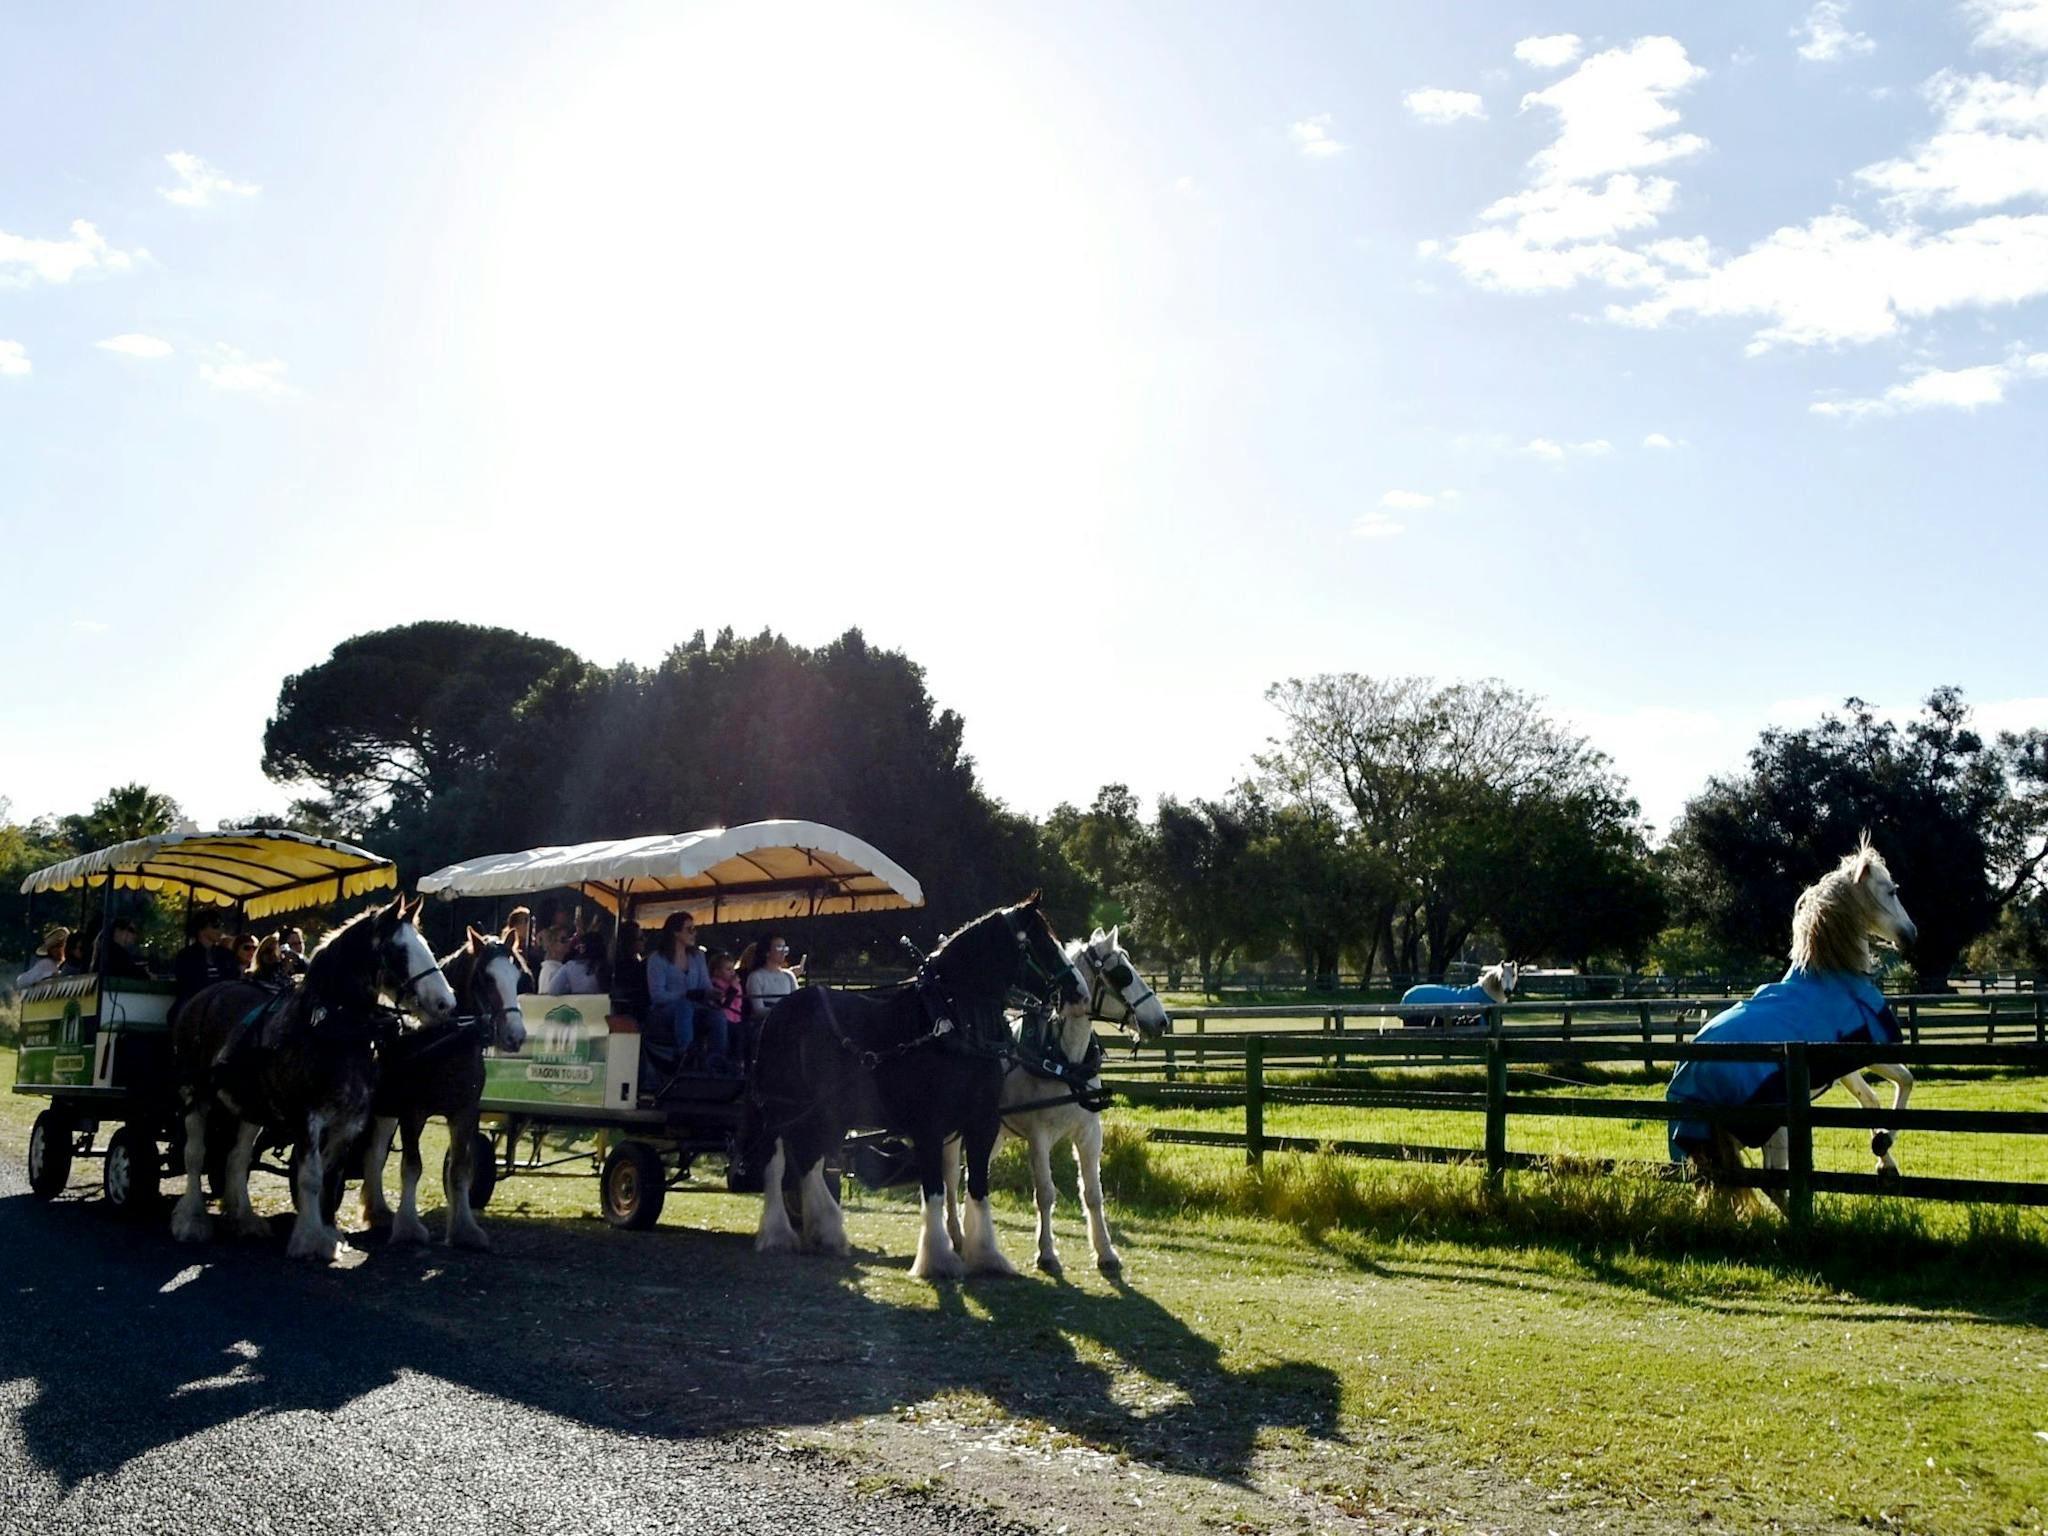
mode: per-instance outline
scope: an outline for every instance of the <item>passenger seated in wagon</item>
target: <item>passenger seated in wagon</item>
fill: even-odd
[[[687,912],[677,912],[667,918],[646,963],[649,1007],[643,1036],[658,1056],[666,1048],[679,1064],[701,1038],[700,1057],[708,1071],[727,1071],[727,1033],[724,1017],[712,1007],[709,972],[702,951],[695,946],[695,921]]]
[[[61,925],[54,925],[45,930],[35,957],[27,968],[17,976],[15,983],[16,989],[24,989],[63,973],[71,930]]]
[[[232,952],[222,947],[224,930],[220,916],[209,909],[196,918],[187,943],[173,959],[173,977],[176,988],[171,1010],[173,1019],[189,999],[208,986],[240,977],[240,969]]]
[[[91,966],[95,974],[101,970],[103,961],[102,949],[105,944],[104,971],[109,978],[124,979],[149,979],[151,973],[146,963],[135,951],[139,933],[137,925],[132,918],[121,917],[114,920],[109,931],[94,943]]]

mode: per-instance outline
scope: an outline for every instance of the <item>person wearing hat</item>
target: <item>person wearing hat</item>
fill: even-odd
[[[53,925],[45,930],[35,958],[26,970],[16,978],[16,989],[28,987],[58,974],[65,960],[66,946],[70,936],[69,929],[61,925]]]
[[[235,952],[222,947],[223,925],[217,914],[207,910],[196,918],[191,940],[174,958],[173,973],[176,989],[171,1011],[173,1016],[191,996],[216,982],[239,978],[240,968]]]

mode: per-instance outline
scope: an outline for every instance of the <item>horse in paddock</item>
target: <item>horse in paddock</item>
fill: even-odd
[[[1911,943],[1918,931],[1900,901],[1897,885],[1866,832],[1857,848],[1797,899],[1792,922],[1791,965],[1783,978],[1715,1016],[1694,1037],[1696,1044],[1806,1041],[1869,1048],[1863,1066],[1814,1085],[1815,1096],[1838,1080],[1868,1109],[1879,1108],[1879,1098],[1862,1074],[1866,1071],[1894,1083],[1893,1112],[1905,1108],[1914,1082],[1909,1069],[1883,1060],[1884,1050],[1904,1037],[1895,1015],[1870,976],[1876,965],[1869,943],[1873,936],[1899,947]],[[1680,1064],[1666,1091],[1670,1102],[1712,1105],[1783,1105],[1785,1092],[1782,1069],[1769,1063],[1691,1061]],[[1762,1145],[1766,1169],[1784,1169],[1788,1164],[1788,1133],[1783,1125],[1749,1131],[1683,1120],[1671,1122],[1669,1140],[1673,1161],[1688,1160],[1705,1180],[1744,1167],[1743,1146]],[[1879,1129],[1870,1137],[1879,1172],[1897,1173],[1893,1132]]]
[[[1103,1085],[1098,1072],[1103,1053],[1091,1027],[1096,1020],[1129,1030],[1148,1042],[1171,1030],[1172,1020],[1160,999],[1136,971],[1114,928],[1106,934],[1098,927],[1088,941],[1070,941],[1064,948],[1088,985],[1088,1001],[1067,1006],[1057,1014],[1026,1017],[1017,1024],[1015,1060],[1003,1082],[1001,1132],[1025,1141],[1029,1149],[1037,1213],[1038,1269],[1059,1276],[1063,1268],[1055,1245],[1052,1220],[1057,1198],[1051,1163],[1052,1150],[1064,1140],[1073,1144],[1093,1258],[1099,1271],[1113,1275],[1123,1269],[1105,1217],[1101,1183]],[[957,1247],[963,1242],[958,1213],[960,1162],[957,1146],[949,1146],[945,1167],[948,1232]]]
[[[1514,993],[1518,979],[1517,967],[1512,960],[1482,970],[1476,984],[1461,987],[1438,984],[1419,984],[1406,990],[1400,1000],[1403,1006],[1434,1005],[1451,1012],[1471,1012],[1506,1003]],[[1448,1014],[1411,1015],[1403,1014],[1403,1026],[1428,1026],[1446,1023]]]
[[[248,1203],[247,1178],[258,1140],[266,1132],[301,1148],[294,1179],[298,1214],[287,1248],[288,1256],[330,1261],[343,1241],[323,1212],[324,1173],[361,1132],[377,1080],[374,1043],[395,1021],[381,999],[390,996],[434,1020],[454,1013],[456,997],[416,927],[417,911],[400,896],[389,905],[370,908],[331,933],[312,958],[302,984],[292,989],[233,980],[212,984],[186,1001],[174,1025],[173,1046],[186,1131],[183,1161],[187,1186],[172,1212],[172,1232],[182,1242],[204,1241],[212,1234],[202,1192],[210,1119],[217,1115],[236,1124],[235,1139],[225,1158],[222,1212],[237,1233],[263,1234],[269,1229]]]
[[[860,994],[815,985],[798,989],[769,1013],[757,1047],[737,1150],[742,1167],[763,1168],[763,1211],[755,1240],[758,1252],[850,1252],[840,1211],[823,1178],[824,1160],[854,1127],[884,1131],[910,1140],[922,1199],[922,1225],[912,1274],[922,1278],[1014,1271],[996,1245],[988,1201],[988,1162],[1000,1128],[1000,1101],[1012,1046],[1004,1009],[1014,995],[1031,1005],[1062,1006],[1085,1001],[1089,990],[1054,934],[1035,894],[1020,904],[990,911],[944,939],[909,982]],[[968,1190],[962,1251],[956,1248],[945,1224],[945,1146],[957,1136],[966,1152]],[[784,1196],[785,1173],[801,1182],[802,1234],[792,1228]]]
[[[471,1210],[470,1197],[487,1044],[514,1053],[525,1044],[526,1030],[518,1002],[518,982],[526,967],[516,949],[471,927],[464,945],[438,962],[459,1002],[454,1017],[407,1031],[386,1041],[378,1051],[378,1076],[362,1169],[363,1213],[373,1227],[389,1227],[391,1243],[429,1243],[431,1237],[417,1210],[417,1189],[422,1169],[420,1138],[426,1120],[439,1115],[448,1125],[450,1144],[443,1180],[448,1224],[445,1241],[451,1246],[487,1251],[490,1243]],[[401,1201],[395,1217],[385,1199],[382,1176],[395,1132],[402,1132]]]

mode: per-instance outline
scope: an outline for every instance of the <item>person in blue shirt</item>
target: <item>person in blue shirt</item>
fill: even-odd
[[[706,1070],[725,1071],[728,1042],[725,1018],[713,1004],[710,975],[703,952],[695,944],[695,921],[687,912],[678,912],[668,917],[654,943],[646,964],[652,1045],[671,1047],[679,1061],[700,1038],[703,1042],[701,1054]]]

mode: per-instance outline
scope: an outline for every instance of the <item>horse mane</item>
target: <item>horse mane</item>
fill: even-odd
[[[1856,849],[1843,857],[1835,868],[1801,893],[1794,907],[1790,960],[1795,968],[1808,971],[1838,971],[1866,974],[1876,968],[1868,937],[1879,909],[1865,885],[1871,874],[1888,875],[1888,869],[1865,831]]]
[[[383,905],[365,908],[324,936],[309,958],[304,984],[305,993],[332,1004],[375,1002],[375,991],[360,965],[360,952],[372,945],[371,935],[377,919],[392,909]]]
[[[927,957],[927,963],[937,962],[965,941],[972,942],[982,939],[991,920],[1005,915],[1014,908],[1000,905],[971,920],[943,937]],[[1055,944],[1060,943],[1047,922],[1047,930],[1053,937]]]
[[[1478,978],[1478,984],[1495,1003],[1505,1004],[1507,1000],[1503,969],[1499,964],[1482,970]]]

